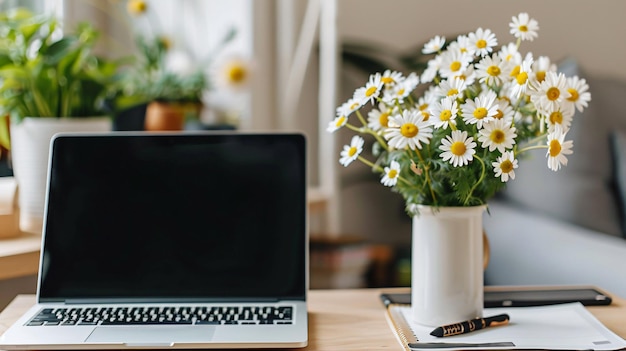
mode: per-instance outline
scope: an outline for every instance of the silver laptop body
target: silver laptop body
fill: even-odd
[[[303,347],[307,345],[308,238],[306,208],[306,141],[302,134],[259,134],[208,132],[169,133],[112,132],[101,134],[64,133],[56,135],[51,143],[43,237],[36,304],[0,337],[0,349],[73,349],[262,348]]]

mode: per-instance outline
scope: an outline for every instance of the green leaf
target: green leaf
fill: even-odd
[[[65,37],[55,42],[49,46],[45,50],[39,51],[44,57],[46,65],[54,65],[59,64],[60,60],[66,59],[67,61],[67,57],[74,48],[77,41],[76,37],[68,36],[70,37]]]

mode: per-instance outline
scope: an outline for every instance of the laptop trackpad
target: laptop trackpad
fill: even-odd
[[[206,342],[212,340],[215,330],[215,326],[174,326],[170,325],[164,326],[152,325],[154,326],[132,326],[128,327],[124,326],[96,327],[92,333],[85,341],[90,342],[103,343],[154,344],[156,343],[168,345],[174,343],[191,343]]]

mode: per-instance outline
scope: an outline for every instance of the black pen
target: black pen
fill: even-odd
[[[493,326],[503,325],[509,322],[509,314],[501,314],[489,317],[479,318],[443,326],[435,328],[430,334],[437,337],[442,337],[463,334]]]

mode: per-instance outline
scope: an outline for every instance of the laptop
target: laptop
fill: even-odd
[[[303,347],[307,345],[308,242],[306,196],[306,138],[299,133],[263,134],[228,132],[186,132],[178,133],[111,132],[100,134],[63,133],[52,138],[36,304],[1,336],[0,349],[75,349],[264,348]]]

